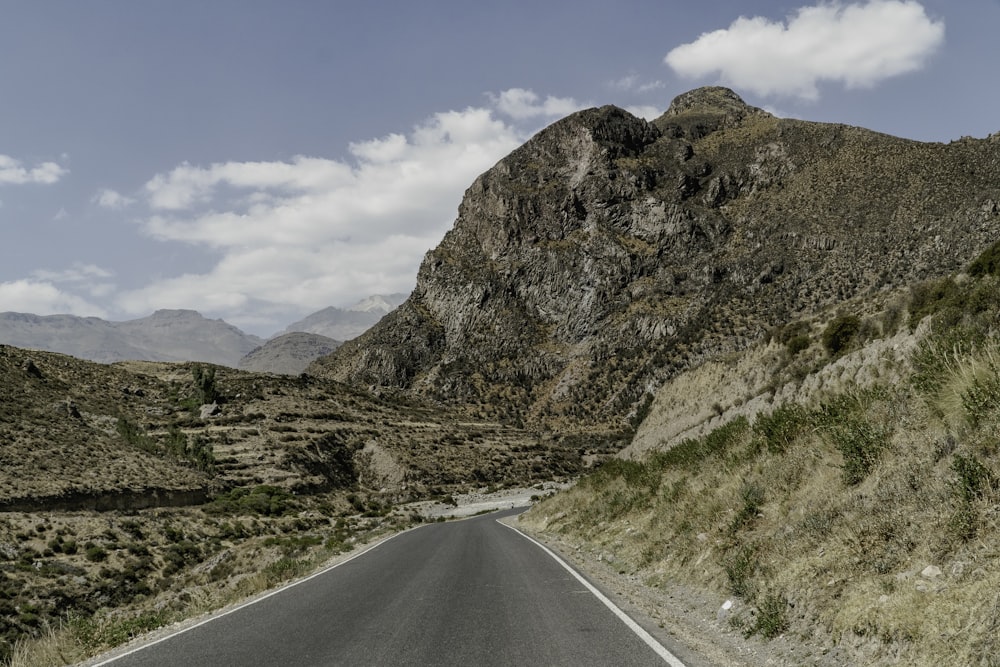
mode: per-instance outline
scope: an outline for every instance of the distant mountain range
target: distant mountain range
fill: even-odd
[[[389,295],[374,295],[360,301],[356,304],[345,309],[329,307],[316,312],[299,321],[287,326],[283,333],[301,332],[316,334],[339,341],[346,341],[357,337],[366,331],[383,317],[405,301],[407,295],[397,293]]]
[[[198,361],[259,371],[292,374],[300,373],[310,361],[336,349],[342,341],[356,337],[405,300],[405,294],[371,296],[346,309],[330,307],[317,312],[287,327],[283,333],[268,340],[244,332],[220,319],[209,319],[192,310],[159,310],[147,317],[121,322],[63,314],[43,316],[11,312],[0,313],[0,343],[22,348],[52,351],[103,363],[130,360],[168,361]]]

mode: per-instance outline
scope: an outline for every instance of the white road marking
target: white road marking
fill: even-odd
[[[533,543],[546,553],[573,576],[610,610],[631,630],[641,639],[671,667],[686,667],[683,663],[613,602],[609,599],[553,551],[535,539],[514,527],[497,520],[499,524],[505,526]]]

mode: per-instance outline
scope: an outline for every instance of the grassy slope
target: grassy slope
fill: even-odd
[[[971,267],[972,278],[948,279],[915,287],[908,305],[912,327],[925,315],[933,315],[931,331],[911,355],[912,369],[905,381],[861,389],[849,383],[806,408],[790,402],[748,420],[741,416],[704,436],[649,453],[642,460],[610,462],[572,489],[540,503],[525,520],[536,529],[569,536],[614,555],[621,570],[636,573],[652,587],[666,581],[686,583],[742,602],[731,621],[746,633],[768,637],[787,634],[819,647],[837,646],[865,664],[988,664],[1000,653],[1000,558],[1000,493],[1000,341],[995,337],[1000,307],[997,281],[988,254]]]

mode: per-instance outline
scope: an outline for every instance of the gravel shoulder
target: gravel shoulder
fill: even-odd
[[[727,610],[725,598],[679,584],[671,584],[658,587],[647,586],[638,576],[619,572],[598,553],[592,551],[585,545],[568,541],[561,536],[529,530],[517,517],[508,517],[505,521],[546,545],[588,578],[624,611],[664,640],[664,644],[673,651],[675,646],[683,649],[685,664],[695,667],[711,665],[721,667],[736,667],[820,665],[824,667],[843,666],[855,664],[842,650],[806,644],[786,635],[767,641],[754,637],[746,638],[728,620],[740,610],[737,602]]]

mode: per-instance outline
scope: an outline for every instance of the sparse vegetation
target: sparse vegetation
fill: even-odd
[[[987,664],[1000,649],[989,608],[980,602],[1000,580],[1000,568],[990,554],[1000,548],[1000,521],[997,514],[1000,400],[1000,347],[994,324],[1000,320],[1000,303],[985,297],[997,289],[992,270],[987,267],[953,290],[954,278],[916,287],[911,304],[920,319],[932,316],[929,333],[914,351],[912,380],[863,389],[848,382],[800,404],[786,403],[747,420],[742,416],[700,438],[688,438],[663,451],[651,452],[644,460],[607,464],[569,491],[541,501],[526,520],[537,529],[557,533],[599,553],[614,543],[618,567],[656,584],[680,581],[742,599],[751,610],[732,619],[745,635],[769,638],[795,631],[823,637],[825,644],[861,638],[870,643],[867,658],[877,665],[902,660],[909,664]],[[824,331],[823,344],[833,357],[852,353],[861,319],[838,315]],[[952,618],[961,618],[961,632],[951,630]]]

